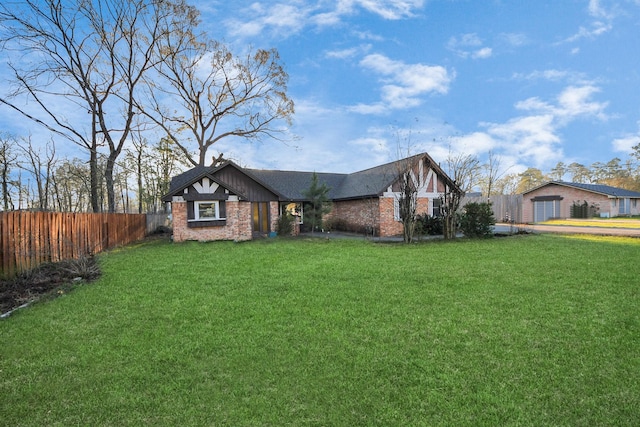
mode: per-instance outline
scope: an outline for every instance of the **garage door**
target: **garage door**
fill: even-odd
[[[560,217],[560,200],[548,200],[546,201],[534,201],[534,222],[542,222],[547,220],[551,218],[555,218]]]

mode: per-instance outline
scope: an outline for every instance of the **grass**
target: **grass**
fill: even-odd
[[[536,235],[477,241],[433,242],[415,245],[375,244],[363,241],[275,240],[237,244],[229,242],[175,244],[155,241],[102,255],[102,279],[54,300],[24,309],[0,324],[0,420],[3,425],[109,425],[113,426],[164,425],[294,426],[363,425],[490,425],[640,425],[640,320],[638,287],[640,240]]]
[[[546,225],[562,225],[577,226],[592,227],[615,228],[621,228],[640,229],[640,218],[634,217],[630,217],[628,218],[596,218],[580,220],[582,219],[554,219],[539,223]]]

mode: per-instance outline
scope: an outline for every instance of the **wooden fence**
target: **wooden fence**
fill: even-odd
[[[66,259],[72,259],[91,254],[95,254],[113,247],[130,243],[144,238],[146,233],[146,214],[71,213],[11,211],[12,212],[0,212],[0,277],[10,278],[21,272],[29,270],[44,262],[55,262]]]
[[[491,196],[490,199],[494,216],[497,222],[505,222],[522,223],[522,195],[498,195],[496,196]],[[468,203],[474,202],[477,203],[482,203],[487,201],[486,198],[480,197],[464,197],[461,203],[461,207]]]

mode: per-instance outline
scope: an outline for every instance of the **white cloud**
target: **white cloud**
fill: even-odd
[[[600,0],[590,0],[587,9],[588,14],[593,19],[588,26],[580,26],[577,32],[563,41],[566,43],[570,43],[578,41],[582,39],[593,39],[613,30],[613,22],[617,15],[614,5],[609,11],[601,5]],[[574,47],[572,54],[578,53]]]
[[[358,105],[352,108],[352,111],[363,113],[380,113],[388,109],[403,109],[417,106],[422,103],[421,97],[429,93],[447,93],[453,76],[443,66],[432,66],[421,64],[407,64],[401,61],[397,61],[380,54],[369,54],[359,64],[364,68],[370,70],[381,76],[380,80],[383,84],[381,88],[381,102],[371,105]]]
[[[528,39],[527,36],[521,33],[502,33],[499,38],[508,45],[512,47],[519,47],[524,45],[528,43]]]
[[[535,165],[540,168],[548,167],[563,158],[562,139],[559,131],[574,120],[581,118],[594,118],[602,121],[608,117],[605,111],[608,103],[592,101],[592,96],[600,91],[598,87],[589,84],[580,86],[568,86],[557,95],[551,103],[535,96],[516,103],[515,108],[528,114],[516,117],[501,123],[480,123],[485,132],[476,132],[457,138],[457,143],[462,144],[467,152],[477,154],[493,150],[506,159],[516,159],[519,164]],[[634,138],[622,138],[613,142],[618,146],[627,146]],[[565,77],[563,73],[547,73],[555,78]]]
[[[326,52],[325,55],[328,58],[339,59],[343,59],[350,58],[355,56],[359,53],[360,49],[358,48],[350,48],[346,49],[336,50]]]
[[[582,116],[591,116],[605,121],[608,117],[604,111],[609,103],[605,102],[597,102],[589,100],[592,95],[600,91],[600,89],[591,85],[585,85],[581,86],[570,86],[563,90],[556,98],[557,102],[555,105],[541,100],[537,97],[527,99],[516,104],[517,109],[542,113],[551,114],[558,119],[570,120]]]
[[[455,36],[450,38],[447,44],[447,48],[462,58],[485,59],[491,57],[493,52],[492,48],[484,47],[481,39],[474,33],[467,33],[456,37]]]
[[[600,80],[589,78],[585,73],[571,70],[551,69],[546,70],[536,70],[529,73],[515,73],[512,75],[512,79],[536,82],[542,80],[557,83],[564,82],[573,87],[587,87],[592,88],[592,93],[599,92],[599,88],[596,86]]]
[[[633,147],[640,144],[640,134],[638,135],[629,135],[619,138],[612,140],[612,146],[615,152],[616,151],[625,153],[629,153],[633,151]]]
[[[498,145],[498,141],[491,135],[485,132],[473,132],[473,133],[461,136],[455,139],[456,150],[461,153],[473,155],[476,155],[487,152],[493,149]]]
[[[634,151],[632,147],[640,145],[640,130],[639,131],[635,134],[626,134],[619,138],[614,139],[612,142],[612,146],[614,150],[619,152],[630,153]],[[640,128],[640,122],[639,120],[638,125],[639,130]]]
[[[307,19],[312,10],[295,4],[278,3],[267,6],[257,2],[239,13],[253,17],[245,22],[238,18],[234,18],[227,21],[226,24],[230,34],[235,37],[251,37],[259,35],[268,27],[277,34],[290,34],[299,32],[304,26]]]
[[[357,148],[359,152],[364,152],[370,155],[375,155],[375,157],[379,163],[383,163],[388,160],[390,150],[388,145],[389,141],[385,138],[377,137],[362,137],[349,141],[348,144]]]
[[[353,34],[357,37],[362,40],[381,41],[382,41],[386,40],[382,36],[375,34],[369,31],[353,31]]]
[[[338,6],[337,10],[346,13],[352,13],[358,7],[377,15],[385,19],[392,20],[396,20],[408,17],[412,17],[417,9],[421,9],[424,5],[424,0],[338,0]]]
[[[335,2],[306,2],[298,0],[282,0],[276,3],[264,2],[254,2],[249,7],[239,10],[234,18],[227,20],[225,24],[231,36],[238,37],[251,37],[272,33],[284,37],[299,33],[302,29],[308,26],[326,27],[340,24],[344,17],[358,14],[363,11],[376,15],[387,20],[398,20],[414,17],[417,11],[424,7],[425,0],[339,0]],[[376,36],[369,35],[370,39],[378,40]]]
[[[485,47],[476,51],[472,54],[472,58],[477,59],[483,59],[491,57],[493,52],[491,48]]]

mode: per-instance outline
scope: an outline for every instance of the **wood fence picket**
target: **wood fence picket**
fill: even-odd
[[[67,259],[76,259],[80,257],[98,253],[110,248],[127,244],[145,238],[147,223],[146,214],[69,213],[45,212],[9,211],[0,213],[0,278],[11,278],[21,272],[30,270],[45,262],[56,262]]]

